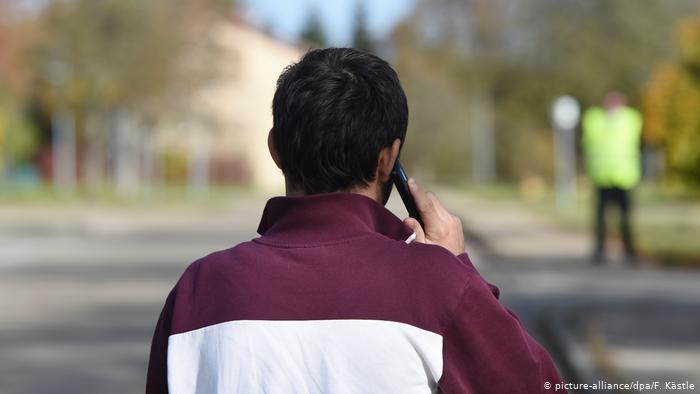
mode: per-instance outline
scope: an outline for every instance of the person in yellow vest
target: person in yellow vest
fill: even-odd
[[[620,229],[627,263],[633,263],[637,260],[630,227],[631,191],[641,180],[641,162],[640,141],[642,125],[642,118],[638,111],[626,105],[626,96],[616,90],[607,94],[602,107],[592,107],[585,112],[582,122],[583,133],[582,144],[587,173],[596,188],[597,199],[595,212],[595,239],[594,262],[599,263],[605,261],[605,247],[606,235],[605,212],[607,207],[611,205],[618,207],[621,213]]]

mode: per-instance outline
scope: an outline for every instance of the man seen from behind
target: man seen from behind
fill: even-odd
[[[313,50],[282,72],[273,101],[273,127],[268,136],[270,154],[285,176],[286,195],[268,200],[258,227],[259,237],[202,258],[189,266],[168,296],[153,337],[146,393],[529,393],[545,392],[561,380],[547,352],[529,336],[517,318],[498,301],[499,291],[480,276],[465,252],[461,222],[447,211],[435,195],[424,190],[411,179],[410,189],[426,228],[410,217],[402,221],[384,207],[391,191],[390,173],[406,136],[408,113],[407,99],[394,70],[381,58],[346,47]]]

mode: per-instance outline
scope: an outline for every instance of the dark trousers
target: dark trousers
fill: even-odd
[[[620,215],[620,231],[626,256],[629,259],[634,259],[635,253],[630,226],[630,213],[631,207],[630,194],[629,190],[614,187],[610,188],[597,188],[597,199],[595,219],[595,258],[598,262],[603,259],[605,254],[606,228],[606,208],[611,205],[619,207]]]

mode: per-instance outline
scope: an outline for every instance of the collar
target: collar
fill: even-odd
[[[310,195],[273,197],[267,202],[257,231],[262,236],[254,241],[273,245],[293,247],[314,246],[342,242],[376,233],[398,241],[411,242],[416,238],[414,232],[391,212],[373,199],[356,193],[344,192],[333,192]]]

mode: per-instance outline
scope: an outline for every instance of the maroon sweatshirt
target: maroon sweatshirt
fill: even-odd
[[[153,337],[146,389],[147,393],[431,393],[545,393],[545,382],[562,382],[549,355],[529,336],[515,316],[498,302],[499,289],[484,281],[465,254],[455,256],[443,247],[412,242],[415,236],[403,222],[376,201],[358,194],[340,192],[305,196],[271,198],[266,205],[258,230],[260,237],[205,257],[189,266],[167,298]]]

